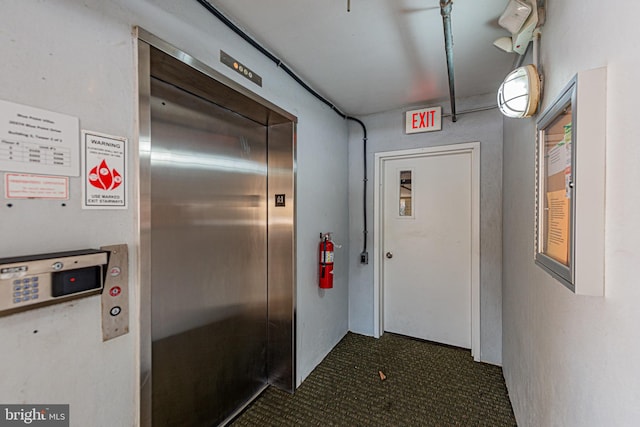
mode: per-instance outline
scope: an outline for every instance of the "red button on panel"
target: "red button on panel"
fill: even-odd
[[[117,286],[113,286],[109,291],[109,294],[113,297],[119,296],[121,292],[121,288]]]

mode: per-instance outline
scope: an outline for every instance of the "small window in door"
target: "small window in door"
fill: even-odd
[[[399,174],[400,187],[399,188],[399,217],[413,217],[413,206],[412,177],[412,170],[401,170]]]

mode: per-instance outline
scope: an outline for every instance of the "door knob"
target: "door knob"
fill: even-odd
[[[386,256],[386,258],[390,259],[394,256],[393,255],[391,252],[387,252],[385,256]]]

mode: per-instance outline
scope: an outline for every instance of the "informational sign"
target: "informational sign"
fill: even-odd
[[[567,198],[564,190],[560,190],[547,193],[548,219],[547,234],[546,238],[547,242],[547,249],[546,254],[561,263],[567,266],[569,259],[569,230],[570,208],[569,199]]]
[[[126,175],[127,171],[126,147],[127,139],[84,130],[82,134],[83,158],[83,209],[127,209]]]
[[[69,177],[47,176],[27,174],[5,173],[5,197],[8,199],[43,199],[66,200],[69,198]]]
[[[416,110],[410,110],[405,113],[405,133],[410,134],[423,132],[440,131],[442,128],[441,113],[442,109],[440,106],[434,107]]]
[[[0,170],[33,174],[72,176],[78,176],[80,171],[79,164],[79,122],[78,118],[28,106],[0,100]]]
[[[547,175],[552,176],[558,173],[564,172],[565,168],[572,166],[570,163],[571,159],[570,145],[571,144],[567,145],[562,142],[556,145],[548,151],[548,160]]]

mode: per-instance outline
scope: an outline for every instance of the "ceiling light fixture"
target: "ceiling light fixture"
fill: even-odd
[[[498,106],[503,115],[512,118],[523,118],[530,117],[536,112],[540,98],[540,79],[535,65],[527,65],[518,68],[509,73],[501,85],[498,91],[497,98]]]

